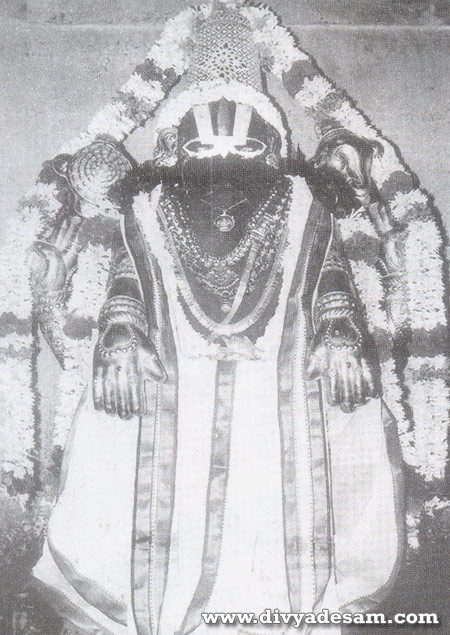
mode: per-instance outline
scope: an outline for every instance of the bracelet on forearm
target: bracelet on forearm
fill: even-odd
[[[105,303],[100,313],[99,320],[99,329],[103,331],[112,324],[119,323],[133,325],[145,333],[147,332],[148,324],[146,316],[145,308],[142,302],[133,298],[126,296],[119,295],[111,298]]]
[[[325,320],[347,317],[353,317],[356,309],[355,301],[349,293],[338,291],[340,292],[331,292],[322,296],[317,300],[315,308],[315,322],[319,325]]]
[[[129,278],[138,279],[135,268],[134,264],[125,260],[112,269],[111,276],[114,279],[119,279],[125,277]]]
[[[337,253],[329,253],[324,264],[323,263],[322,272],[329,271],[338,271],[344,273],[348,278],[348,269],[345,262]]]
[[[119,280],[128,279],[138,281],[138,277],[133,264],[124,260],[119,266],[113,268],[110,273],[107,284],[107,290],[109,291],[114,284]]]

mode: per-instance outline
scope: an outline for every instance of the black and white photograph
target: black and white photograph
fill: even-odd
[[[1,0],[1,90],[0,389],[0,635],[448,635],[450,631],[449,353],[450,117],[450,0],[63,0]]]

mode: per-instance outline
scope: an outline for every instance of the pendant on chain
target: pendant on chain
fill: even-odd
[[[221,232],[225,233],[231,231],[235,225],[235,221],[234,217],[226,213],[226,211],[224,211],[214,219],[214,226]]]

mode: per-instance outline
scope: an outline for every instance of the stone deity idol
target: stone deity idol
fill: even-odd
[[[436,430],[445,428],[447,392],[441,378],[446,360],[434,364],[433,338],[445,328],[442,279],[426,277],[441,272],[439,230],[425,198],[388,143],[319,72],[269,10],[236,2],[186,10],[169,24],[146,63],[137,70],[109,111],[110,124],[95,124],[73,148],[44,165],[39,191],[54,196],[56,210],[43,219],[29,253],[35,338],[40,338],[40,354],[33,356],[36,377],[43,368],[42,355],[55,356],[63,368],[58,389],[71,398],[54,407],[42,400],[37,432],[41,460],[36,478],[44,499],[50,499],[56,483],[54,464],[64,448],[56,501],[50,513],[43,552],[33,571],[35,585],[75,632],[152,635],[207,633],[203,612],[264,612],[268,607],[288,612],[372,611],[391,590],[405,555],[405,462],[427,480],[442,479],[442,465],[433,463],[432,439],[423,439],[423,403]],[[312,116],[320,141],[311,160],[293,149],[286,115],[267,92],[266,73],[277,75],[289,95]],[[181,89],[156,109],[152,158],[140,165],[123,146],[124,137],[147,120],[183,74]],[[406,259],[415,244],[417,257],[412,281]],[[284,630],[259,624],[246,627],[246,633]],[[341,633],[338,624],[320,632]],[[424,239],[436,241],[427,251]],[[442,401],[431,401],[430,390]]]

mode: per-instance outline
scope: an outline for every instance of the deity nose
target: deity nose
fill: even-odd
[[[350,179],[355,187],[363,187],[367,186],[368,176],[366,172],[366,167],[365,163],[364,158],[360,156],[356,149],[352,148],[348,155],[347,173]]]
[[[350,166],[348,169],[348,174],[351,181],[355,187],[362,187],[365,185],[364,180],[365,182],[364,175],[360,169],[352,169]]]

